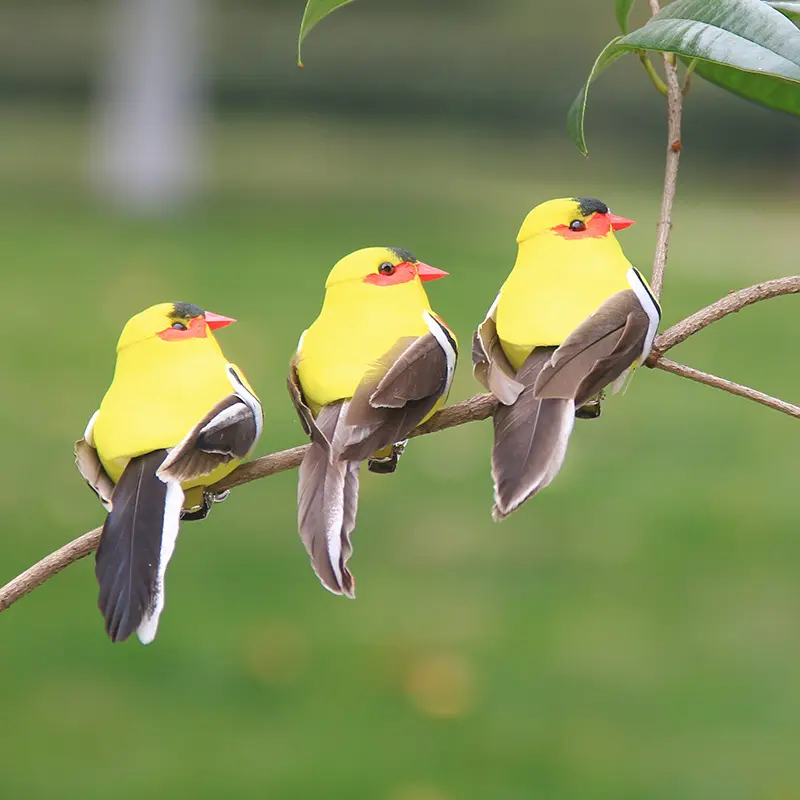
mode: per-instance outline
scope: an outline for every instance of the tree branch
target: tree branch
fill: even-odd
[[[753,389],[673,361],[665,358],[660,358],[654,366],[660,369],[721,390],[731,394],[743,397],[796,418],[800,418],[800,407]]]
[[[651,354],[646,363],[648,367],[661,369],[754,401],[800,419],[799,407],[749,388],[677,363],[663,357],[665,353],[702,329],[726,316],[762,300],[800,292],[800,275],[765,282],[732,293],[679,322],[657,337]],[[81,536],[49,555],[8,583],[0,589],[0,613],[73,562],[87,556],[97,548],[102,529],[98,527]],[[298,467],[308,446],[303,445],[262,457],[241,465],[212,488],[219,492],[284,471]],[[441,410],[423,425],[411,433],[412,437],[433,433],[490,417],[498,403],[491,394],[481,394]]]
[[[79,537],[44,558],[1,588],[0,589],[0,612],[4,610],[17,600],[21,598],[71,564],[87,556],[98,548],[102,527],[98,527]]]
[[[679,82],[677,62],[673,53],[663,53],[666,82],[668,135],[663,195],[657,231],[657,238],[650,284],[656,298],[660,299],[662,294],[665,269],[668,255],[669,238],[672,225],[672,213],[677,185],[677,179],[681,148],[681,123],[684,91]],[[656,15],[660,10],[659,0],[650,0],[651,14]]]
[[[212,487],[214,491],[218,493],[255,480],[298,467],[309,445],[304,445],[259,458],[239,466],[235,470]],[[442,409],[424,424],[410,433],[409,438],[432,433],[471,422],[483,420],[491,416],[496,404],[495,398],[488,394],[483,394]],[[0,610],[2,610],[2,592],[0,588]]]
[[[789,294],[800,293],[800,275],[775,279],[757,284],[738,291],[732,291],[725,297],[691,315],[657,336],[647,366],[654,366],[659,357],[708,325],[759,301]]]

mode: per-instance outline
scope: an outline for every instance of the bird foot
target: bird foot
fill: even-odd
[[[209,492],[204,492],[202,504],[182,511],[181,516],[181,521],[196,521],[205,519],[209,514],[213,504],[224,501],[229,494],[229,490],[218,494],[214,494]]]
[[[374,458],[368,459],[368,469],[372,472],[378,474],[391,474],[396,470],[399,459],[403,453],[407,444],[408,440],[393,444],[390,455],[380,458]]]

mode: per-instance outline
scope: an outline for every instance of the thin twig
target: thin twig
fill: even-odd
[[[666,352],[709,325],[758,301],[800,292],[800,275],[768,281],[731,293],[673,326],[656,338],[647,366],[661,369],[749,399],[795,417],[800,417],[800,408],[757,391],[676,363],[663,357]],[[11,581],[0,589],[0,613],[70,564],[92,553],[99,543],[101,528],[97,528],[74,540],[46,557]],[[213,490],[219,492],[299,466],[308,444],[259,458],[238,467],[226,478],[214,485]],[[497,402],[491,394],[481,394],[437,412],[429,421],[413,432],[411,436],[425,435],[490,417]]]
[[[748,387],[661,357],[655,364],[657,368],[721,390],[731,394],[743,397],[796,418],[800,418],[800,407]]]
[[[677,65],[674,54],[664,53],[664,59],[667,93],[667,113],[668,135],[664,184],[660,214],[657,230],[657,237],[651,281],[651,287],[656,297],[660,299],[662,294],[665,268],[667,263],[669,239],[672,223],[672,213],[677,185],[677,179],[681,148],[681,126],[683,99],[683,91],[679,81]],[[651,11],[655,16],[660,10],[658,0],[650,0]]]

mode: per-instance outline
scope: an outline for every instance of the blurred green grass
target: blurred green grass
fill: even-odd
[[[90,558],[70,568],[0,617],[0,797],[243,797],[429,800],[556,798],[791,798],[800,793],[800,769],[795,754],[800,715],[797,460],[796,430],[788,417],[657,371],[646,371],[623,397],[606,403],[601,421],[578,423],[565,467],[555,484],[501,526],[490,522],[489,424],[475,424],[413,441],[395,477],[364,476],[353,563],[360,594],[351,604],[321,590],[295,533],[295,474],[286,473],[240,488],[201,525],[185,525],[170,572],[168,605],[156,644],[111,646],[103,634]],[[660,196],[661,152],[623,152],[602,144],[586,163],[564,142],[497,139],[444,127],[352,126],[319,118],[231,119],[211,131],[215,159],[205,202],[186,217],[124,220],[83,195],[87,132],[81,120],[59,115],[8,115],[0,132],[0,261],[3,265],[2,427],[7,451],[0,467],[0,581],[102,520],[101,510],[74,470],[70,449],[112,377],[115,340],[126,318],[153,302],[186,299],[241,320],[219,337],[227,354],[244,368],[265,402],[265,428],[258,455],[303,441],[284,387],[285,368],[301,331],[318,311],[325,276],[336,258],[359,246],[401,244],[452,275],[429,291],[433,304],[459,335],[463,352],[452,401],[475,394],[469,363],[469,338],[511,265],[518,222],[531,205],[554,195],[595,195],[640,223],[621,238],[630,258],[648,272]],[[666,325],[740,286],[796,271],[796,206],[786,176],[709,172],[688,151],[684,161],[664,304]],[[796,302],[783,297],[725,320],[674,351],[674,357],[797,402],[800,386],[791,346],[798,339]]]

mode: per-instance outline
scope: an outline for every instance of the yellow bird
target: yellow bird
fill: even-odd
[[[613,233],[634,223],[611,213],[604,203],[592,197],[550,200],[534,208],[525,218],[517,238],[519,248],[516,264],[473,339],[473,374],[501,401],[494,415],[494,443],[492,461],[495,500],[492,513],[496,521],[503,518],[553,480],[563,462],[575,416],[589,418],[599,416],[603,389],[611,383],[616,391],[650,352],[660,320],[660,308],[643,275],[628,262]]]
[[[211,494],[205,489],[229,473],[252,450],[262,431],[263,416],[260,402],[240,369],[226,360],[212,332],[236,320],[209,312],[189,303],[163,303],[143,311],[127,321],[118,343],[116,367],[112,384],[76,446],[76,465],[108,512],[96,557],[96,576],[100,587],[98,603],[111,641],[126,640],[134,631],[145,645],[154,639],[164,602],[165,572],[176,542],[180,520],[203,519],[213,503],[225,497]]]
[[[347,566],[352,550],[349,536],[355,526],[360,461],[368,458],[371,472],[393,473],[410,432],[443,405],[450,390],[458,354],[455,336],[433,311],[421,282],[445,277],[447,273],[423,263],[405,249],[373,247],[356,251],[337,263],[328,276],[323,307],[316,321],[303,333],[291,363],[288,387],[301,421],[312,442],[299,470],[298,501],[298,527],[313,567],[323,585],[333,593],[354,597],[354,580]]]

